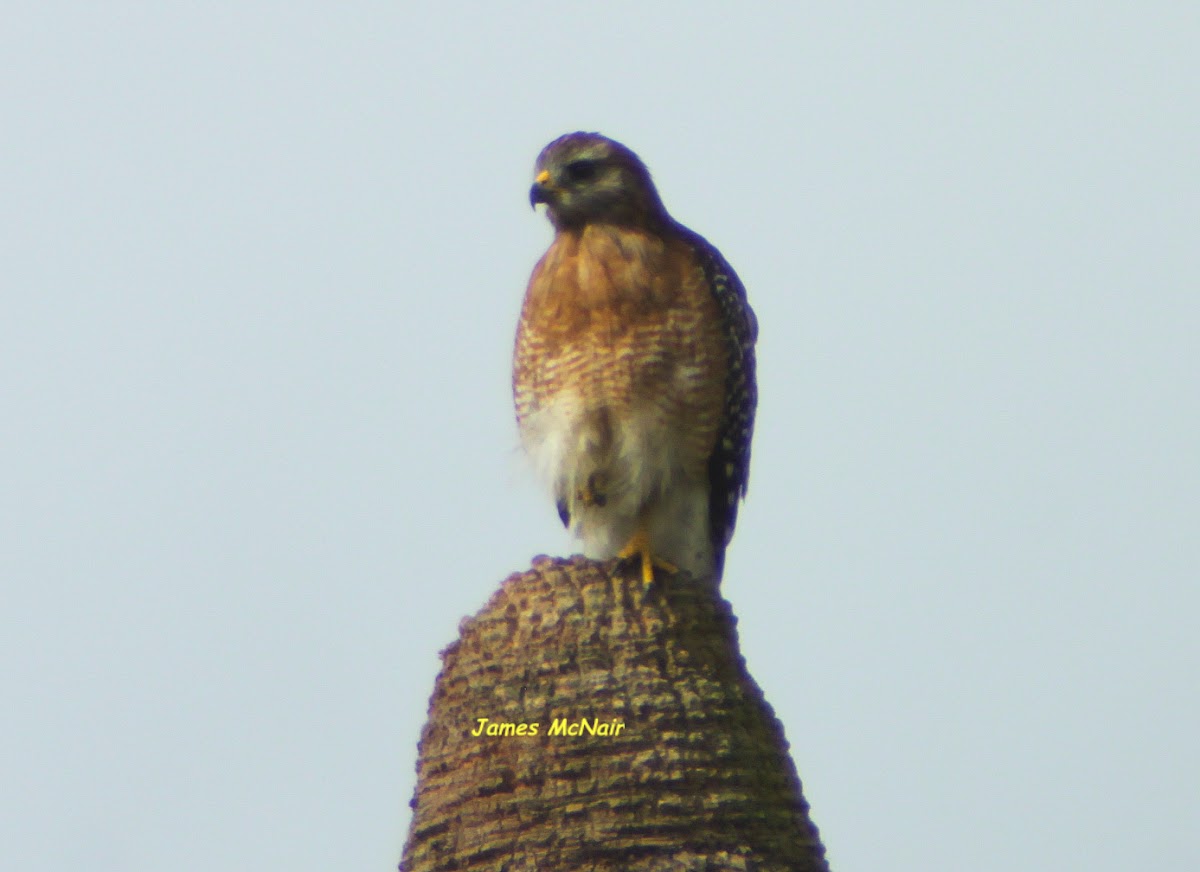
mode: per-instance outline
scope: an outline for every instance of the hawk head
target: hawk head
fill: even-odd
[[[637,226],[652,226],[670,221],[655,188],[648,170],[636,154],[622,144],[596,133],[577,132],[564,135],[547,145],[538,156],[534,171],[535,180],[530,192],[531,205],[546,204],[550,220],[557,229],[578,229],[589,223],[606,223]]]

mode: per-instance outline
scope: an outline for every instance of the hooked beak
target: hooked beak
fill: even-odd
[[[550,182],[551,175],[548,170],[543,170],[536,176],[535,181],[530,190],[529,195],[531,206],[535,208],[538,203],[550,204],[551,198],[556,189]]]

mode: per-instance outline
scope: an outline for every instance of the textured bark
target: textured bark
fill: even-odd
[[[675,575],[645,588],[637,573],[618,563],[537,558],[531,571],[509,577],[478,615],[461,623],[461,638],[446,649],[420,742],[413,818],[400,869],[409,871],[466,870],[473,872],[599,872],[603,870],[755,870],[759,872],[828,870],[779,721],[749,674],[738,651],[734,615],[714,585]],[[609,726],[611,734],[550,735],[557,719],[576,726],[583,717]],[[525,735],[473,734],[483,717],[496,724],[526,725]]]

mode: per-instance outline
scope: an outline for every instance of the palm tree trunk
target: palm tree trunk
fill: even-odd
[[[603,870],[740,870],[810,872],[829,869],[779,722],[748,673],[738,650],[734,615],[714,584],[671,575],[646,588],[637,574],[620,563],[538,558],[530,571],[509,577],[479,614],[461,624],[461,638],[446,649],[420,742],[413,818],[400,869],[410,872],[465,869],[474,872],[599,872]]]

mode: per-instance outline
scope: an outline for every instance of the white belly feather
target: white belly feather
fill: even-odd
[[[654,409],[635,410],[619,415],[588,408],[577,393],[565,389],[521,421],[521,438],[539,476],[568,508],[571,532],[581,540],[585,556],[596,559],[611,559],[627,544],[641,520],[650,534],[653,553],[698,576],[712,570],[712,549],[708,529],[708,481],[686,473],[678,449],[682,439]],[[601,499],[593,502],[585,497],[590,481]]]

